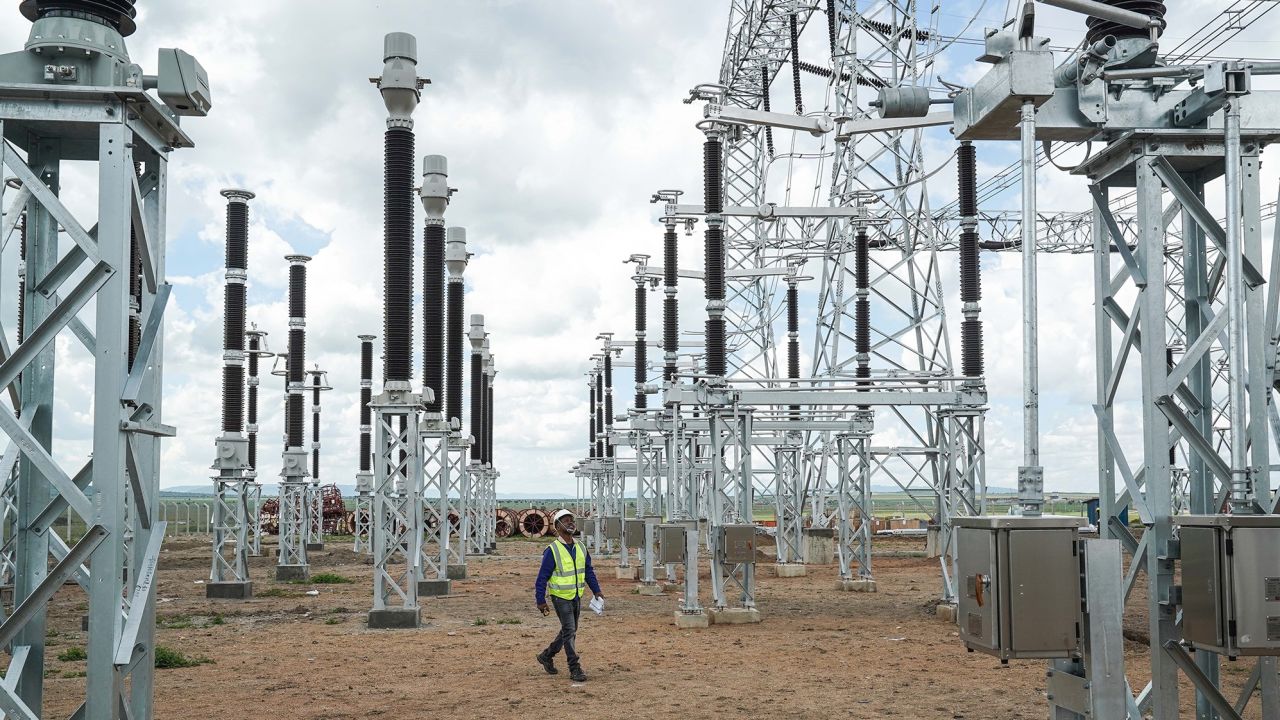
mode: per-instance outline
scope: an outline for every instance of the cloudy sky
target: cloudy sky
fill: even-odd
[[[561,0],[247,1],[139,0],[139,32],[127,41],[134,60],[153,72],[157,47],[180,47],[194,54],[209,72],[215,102],[211,116],[183,121],[199,147],[174,153],[171,169],[168,272],[177,289],[167,317],[165,418],[180,434],[165,444],[162,487],[207,483],[218,419],[224,202],[217,191],[233,185],[254,191],[250,245],[250,320],[269,332],[270,347],[284,349],[286,254],[309,253],[308,360],[327,370],[335,390],[324,397],[323,480],[350,484],[357,464],[358,334],[381,334],[382,144],[385,110],[369,78],[380,73],[383,34],[395,30],[417,35],[421,75],[431,79],[415,117],[418,154],[446,154],[455,195],[445,220],[467,228],[473,259],[467,271],[466,311],[485,314],[498,369],[495,451],[503,493],[571,493],[575,486],[567,470],[584,451],[587,360],[602,330],[630,334],[632,286],[623,260],[636,251],[659,256],[661,231],[647,198],[657,188],[685,188],[690,202],[700,202],[700,107],[680,103],[690,87],[718,76],[729,0]],[[1088,256],[1043,259],[1044,292],[1054,300],[1041,311],[1044,454],[1048,486],[1085,491],[1094,486],[1092,281]],[[986,253],[983,262],[992,407],[988,428],[990,484],[1011,486],[1021,457],[1018,257]],[[974,39],[1004,18],[1004,2],[946,1],[939,9],[943,29]],[[266,381],[263,390],[260,475],[274,477],[281,429],[278,383]],[[1042,208],[1083,208],[1080,181],[1051,170],[1040,179]],[[952,82],[973,82],[985,68],[972,62],[976,47],[959,43],[938,60],[937,73]],[[1260,57],[1279,50],[1268,33],[1280,20],[1270,17],[1217,54]],[[59,404],[81,405],[80,347],[59,341],[68,380],[59,379]],[[1079,19],[1047,8],[1036,28],[1071,46],[1082,36]],[[1177,3],[1168,39],[1186,37],[1218,0]],[[954,257],[946,256],[943,280],[953,346],[958,344],[959,301]],[[20,50],[29,27],[13,9],[0,25],[0,50]],[[58,455],[83,457],[88,450],[86,427],[59,428]],[[701,326],[701,286],[682,284],[683,326]],[[984,144],[980,176],[1010,163],[1017,148]],[[805,52],[824,64],[825,20],[820,15],[805,35]],[[954,198],[954,171],[945,168],[929,188],[936,207]],[[927,136],[925,166],[932,169],[952,151],[945,135]],[[701,232],[682,243],[682,266],[701,265]],[[822,81],[806,75],[808,105],[822,102]],[[774,89],[775,110],[789,105],[789,79]],[[811,318],[801,327],[806,368],[814,334]],[[806,289],[807,315],[815,314],[817,283]],[[650,327],[657,329],[659,295],[653,295]],[[1269,172],[1264,195],[1274,197],[1275,173]],[[1127,408],[1133,409],[1134,388],[1123,389]]]

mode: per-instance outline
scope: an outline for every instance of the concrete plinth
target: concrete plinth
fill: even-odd
[[[829,528],[810,528],[804,530],[804,564],[827,565],[833,564],[835,560],[835,545],[834,530]]]
[[[306,551],[310,552],[314,552],[323,551],[325,546],[323,542],[318,543],[306,543],[305,546]]]
[[[370,610],[368,617],[368,628],[373,629],[416,629],[421,626],[420,617],[418,609],[393,608],[378,610]]]
[[[450,564],[446,566],[446,577],[451,580],[459,580],[466,579],[467,575],[467,566],[464,564]]]
[[[685,584],[681,582],[666,582],[663,586],[665,591],[679,592],[683,592],[685,588]]]
[[[276,580],[281,581],[305,581],[309,580],[309,565],[276,565]]]
[[[638,578],[638,567],[634,566],[628,567],[619,567],[615,568],[617,579],[628,580],[634,580]]]
[[[674,614],[675,624],[678,629],[703,629],[707,628],[711,625],[712,621],[711,615],[705,611],[694,614],[688,614],[678,610]]]
[[[252,582],[210,582],[206,584],[206,599],[214,599],[246,600],[252,598]]]
[[[934,558],[939,557],[941,553],[940,534],[940,528],[935,525],[927,527],[925,554],[926,558]]]
[[[863,579],[845,580],[841,579],[836,581],[836,589],[840,591],[851,592],[876,592],[877,590],[875,581],[871,579]]]
[[[761,617],[757,608],[727,608],[723,609],[710,611],[713,624],[733,625],[738,624],[752,624],[761,622]]]
[[[797,563],[780,563],[774,565],[775,575],[780,578],[802,577],[807,575],[807,570],[804,565]]]
[[[417,592],[420,597],[427,596],[445,596],[449,594],[451,589],[451,580],[447,579],[432,579],[430,580],[419,580],[417,586]]]
[[[641,582],[637,587],[638,594],[645,596],[654,596],[663,595],[664,589],[662,585],[656,582],[647,583]]]
[[[936,606],[935,613],[938,618],[950,623],[956,623],[957,611],[956,605],[943,603]]]

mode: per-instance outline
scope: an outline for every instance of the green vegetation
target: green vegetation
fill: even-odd
[[[353,583],[353,580],[345,576],[336,573],[328,572],[316,574],[309,579],[312,584],[348,584]]]
[[[515,618],[505,618],[497,620],[497,624],[502,625],[517,625],[522,623],[521,619]]]
[[[473,623],[474,626],[485,626],[489,624],[489,620],[481,618],[476,618]]]
[[[221,625],[225,624],[225,618],[220,614],[216,614],[210,619],[209,625]]]
[[[169,617],[157,619],[157,627],[164,629],[188,629],[194,626],[192,619],[186,615],[177,615]]]
[[[334,617],[330,617],[325,620],[325,625],[335,625],[343,623],[345,621],[341,618]]]
[[[255,593],[256,596],[262,598],[289,598],[300,597],[302,593],[284,588],[276,587],[272,587]]]
[[[64,671],[61,675],[62,678],[67,679],[77,678],[82,677],[86,677],[87,673],[84,671]]]
[[[83,661],[87,659],[87,654],[85,650],[77,645],[64,650],[57,655],[58,661],[66,662]]]
[[[155,649],[155,668],[160,669],[169,669],[194,667],[200,665],[214,663],[211,659],[200,656],[188,656],[180,651],[164,646],[157,645]]]

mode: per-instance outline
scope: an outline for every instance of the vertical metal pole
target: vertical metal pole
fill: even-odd
[[[1234,97],[1225,108],[1225,167],[1224,172],[1226,220],[1226,301],[1229,366],[1228,370],[1229,430],[1231,477],[1229,500],[1233,513],[1251,512],[1252,502],[1247,454],[1248,410],[1246,405],[1245,328],[1243,265],[1243,240],[1241,194],[1240,100]]]
[[[1106,311],[1106,305],[1112,296],[1111,285],[1110,252],[1111,239],[1102,215],[1106,208],[1108,189],[1104,184],[1096,187],[1095,203],[1102,202],[1102,207],[1095,207],[1092,216],[1093,257],[1094,269],[1094,320],[1095,338],[1096,412],[1100,414],[1096,437],[1099,479],[1099,538],[1111,540],[1114,536],[1109,520],[1116,512],[1115,461],[1104,431],[1102,421],[1111,422],[1114,412],[1107,398],[1107,390],[1113,373],[1111,320]]]
[[[1021,111],[1021,165],[1022,211],[1021,236],[1023,303],[1023,387],[1024,401],[1023,436],[1024,454],[1023,467],[1019,468],[1019,499],[1024,515],[1039,516],[1043,505],[1043,474],[1039,454],[1039,417],[1038,360],[1036,224],[1036,168],[1035,105],[1030,101],[1024,101]]]

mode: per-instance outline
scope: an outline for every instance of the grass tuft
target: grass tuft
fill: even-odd
[[[489,624],[489,620],[481,618],[476,618],[473,623],[474,626],[485,626]]]
[[[328,572],[319,573],[311,577],[310,582],[313,584],[352,584],[353,580],[345,576],[336,573]]]
[[[64,650],[57,655],[58,661],[67,662],[82,661],[87,659],[87,655],[86,650],[78,646],[73,646]]]
[[[188,656],[180,651],[164,646],[157,645],[155,649],[155,668],[161,669],[188,668],[213,663],[211,659],[200,656]]]

